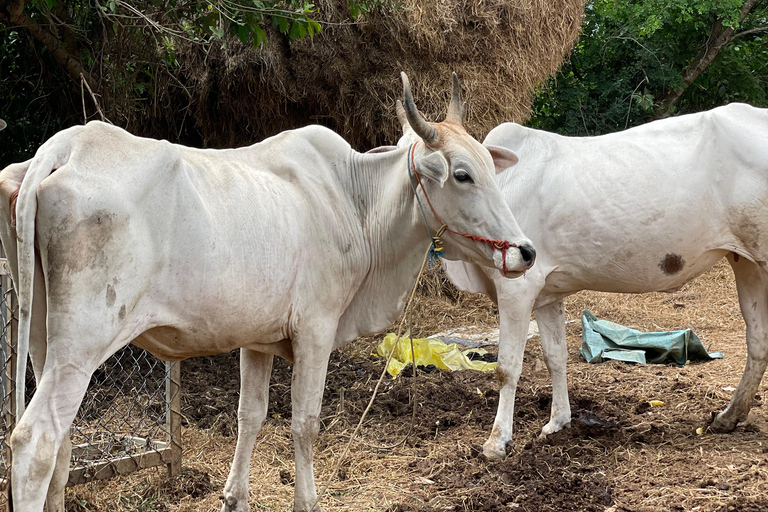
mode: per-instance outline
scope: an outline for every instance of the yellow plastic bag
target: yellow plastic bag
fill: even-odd
[[[456,343],[447,345],[438,338],[422,338],[413,340],[413,347],[416,359],[416,366],[434,365],[438,368],[446,370],[457,370],[470,369],[482,371],[495,371],[497,363],[473,360],[468,359],[465,353],[461,352]],[[412,361],[412,356],[410,338],[402,337],[387,368],[388,373],[394,378],[398,376],[404,367]],[[387,358],[396,340],[396,334],[390,332],[377,347],[377,355]],[[487,353],[482,349],[473,349],[470,351],[482,354]]]

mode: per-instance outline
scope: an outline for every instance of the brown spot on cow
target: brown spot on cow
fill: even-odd
[[[663,273],[667,275],[673,275],[678,273],[684,268],[685,264],[685,260],[679,254],[667,253],[664,258],[660,261],[659,266]]]
[[[111,307],[114,305],[116,298],[116,293],[114,288],[112,285],[108,284],[106,290],[106,303],[107,307]]]
[[[118,317],[120,321],[124,320],[124,319],[126,315],[126,306],[124,305],[122,305],[119,311]]]
[[[505,386],[507,382],[509,377],[508,372],[503,369],[499,366],[497,366],[496,371],[496,377],[499,383],[500,387],[504,387]]]
[[[646,218],[641,220],[641,224],[646,225],[646,226],[651,225],[655,223],[664,217],[666,213],[665,210],[659,210],[652,213]]]

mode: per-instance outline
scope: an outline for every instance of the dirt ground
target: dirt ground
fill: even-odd
[[[636,296],[585,292],[566,299],[568,327],[570,403],[574,414],[573,426],[540,442],[535,438],[548,419],[551,391],[537,337],[529,341],[516,404],[514,445],[505,462],[489,462],[480,457],[480,447],[490,431],[498,401],[498,387],[493,373],[436,371],[386,380],[362,430],[321,504],[330,512],[367,510],[406,511],[657,511],[768,511],[768,410],[765,384],[760,388],[748,421],[730,434],[696,433],[698,427],[706,428],[711,412],[724,408],[740,378],[745,362],[744,330],[730,268],[723,262],[677,293]],[[130,476],[68,489],[67,511],[190,512],[216,510],[234,451],[239,376],[236,353],[185,362],[182,367],[184,468],[181,476],[169,478],[162,469],[151,469]],[[643,366],[614,362],[591,366],[577,358],[581,332],[580,315],[588,307],[599,317],[644,330],[695,329],[709,351],[723,351],[725,359],[683,366]],[[329,368],[319,438],[315,445],[315,467],[319,490],[323,488],[359,419],[384,362],[372,354],[381,336],[362,340],[334,354]],[[269,414],[252,459],[250,505],[255,510],[292,511],[293,449],[290,434],[290,366],[278,360],[272,379]],[[442,288],[440,297],[420,298],[413,328],[416,336],[465,325],[498,326],[494,306],[487,300]],[[411,429],[413,395],[416,403],[415,421]],[[662,400],[664,405],[650,408],[649,400]]]

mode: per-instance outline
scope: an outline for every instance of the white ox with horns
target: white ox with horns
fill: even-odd
[[[483,243],[450,234],[444,235],[447,258],[465,258],[479,265],[507,269],[513,278],[531,267],[535,252],[519,229],[496,184],[495,169],[507,169],[516,158],[507,150],[481,145],[464,131],[458,79],[454,76],[454,92],[447,122],[432,125],[419,117],[405,73],[403,77],[407,114],[420,139],[417,145],[370,155],[357,153],[337,134],[317,126],[286,132],[249,147],[235,150],[199,150],[135,136],[99,121],[60,132],[43,145],[31,161],[6,167],[0,174],[0,203],[6,222],[0,224],[0,233],[19,292],[20,314],[18,383],[23,383],[27,352],[31,356],[38,389],[24,413],[24,386],[19,385],[19,421],[13,433],[12,499],[16,512],[42,512],[46,498],[49,511],[61,512],[70,453],[69,428],[95,369],[120,348],[132,342],[163,359],[174,360],[241,349],[241,387],[236,454],[222,497],[224,511],[247,511],[249,463],[256,437],[266,416],[270,374],[274,355],[293,361],[292,424],[296,458],[295,511],[319,510],[312,468],[312,445],[316,436],[328,360],[332,350],[362,335],[382,330],[398,317],[430,241],[409,180],[407,160],[412,152],[423,186],[417,190],[423,202],[425,193],[448,226],[464,232],[517,244],[505,256]]]
[[[542,437],[570,425],[571,417],[566,378],[567,349],[562,298],[582,290],[629,293],[676,290],[726,256],[734,272],[742,314],[746,323],[747,361],[745,371],[728,407],[716,416],[711,426],[716,431],[730,431],[747,416],[768,362],[768,159],[768,111],[737,103],[701,113],[662,120],[614,134],[584,138],[565,137],[508,123],[495,127],[483,142],[516,152],[521,162],[497,178],[503,196],[525,233],[532,239],[538,251],[537,265],[518,280],[503,280],[476,263],[444,262],[449,279],[462,290],[487,294],[498,303],[500,318],[499,368],[500,402],[492,432],[484,447],[485,456],[501,459],[512,436],[515,390],[521,372],[528,325],[532,310],[539,324],[543,353],[553,384],[550,421],[543,427]],[[401,144],[413,138],[406,125],[406,133]]]

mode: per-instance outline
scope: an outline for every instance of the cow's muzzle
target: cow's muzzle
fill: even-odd
[[[502,272],[505,277],[512,278],[518,277],[533,266],[536,258],[536,253],[535,249],[529,241],[515,246],[511,247],[505,251],[495,250],[493,258],[495,267]],[[506,261],[502,260],[505,255]]]

